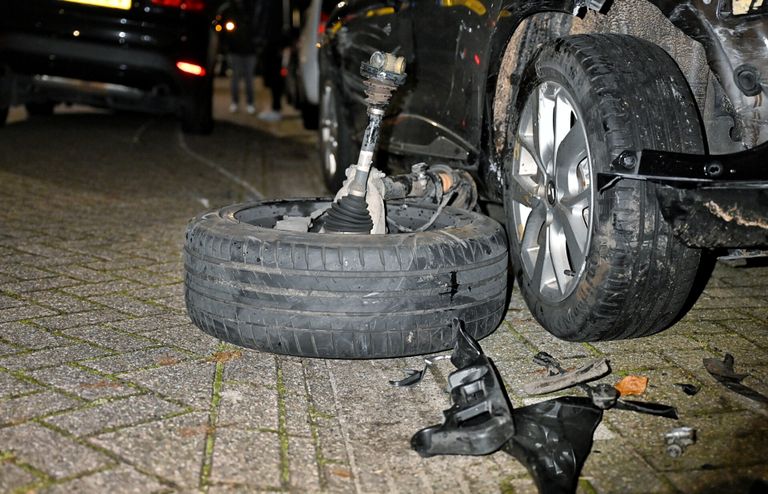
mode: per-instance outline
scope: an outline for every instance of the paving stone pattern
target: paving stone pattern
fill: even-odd
[[[299,131],[297,116],[276,125],[260,125],[242,114],[223,120],[213,137],[180,138],[175,121],[162,118],[82,112],[76,108],[50,118],[25,120],[21,109],[11,115],[17,119],[0,131],[0,492],[466,492],[533,493],[536,489],[524,467],[509,456],[421,458],[409,448],[409,439],[416,430],[439,422],[450,401],[444,390],[451,363],[441,360],[421,385],[408,389],[391,388],[387,380],[401,377],[403,369],[421,367],[421,358],[368,361],[324,361],[275,356],[225,345],[192,326],[184,311],[181,256],[184,227],[189,218],[205,208],[247,199],[250,193],[217,171],[217,165],[253,184],[266,198],[323,194],[312,134]],[[702,358],[734,354],[738,371],[751,374],[745,383],[768,395],[768,268],[718,265],[704,294],[688,316],[664,334],[640,340],[587,344],[561,342],[537,326],[515,291],[503,326],[481,343],[503,375],[515,407],[532,402],[522,391],[523,384],[541,375],[530,357],[545,350],[573,367],[599,356],[611,359],[615,373],[603,381],[614,382],[627,373],[649,376],[650,387],[642,399],[676,405],[681,415],[679,422],[620,411],[607,411],[579,483],[579,493],[747,492],[756,480],[768,481],[768,409],[723,389],[703,369]],[[676,460],[665,455],[662,433],[679,424],[698,428],[699,441]],[[701,393],[689,398],[674,385],[679,381],[701,386]]]

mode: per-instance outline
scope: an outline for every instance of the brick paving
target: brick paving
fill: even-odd
[[[536,492],[524,467],[507,455],[421,459],[409,447],[410,436],[420,428],[439,422],[450,401],[444,391],[451,364],[442,360],[419,386],[407,390],[390,387],[387,380],[401,376],[403,368],[420,367],[420,358],[367,361],[326,361],[274,356],[223,344],[198,331],[187,318],[183,304],[181,249],[186,221],[201,210],[246,199],[255,192],[221,173],[221,166],[267,197],[323,195],[312,134],[300,131],[295,117],[276,125],[255,124],[252,117],[223,115],[215,136],[181,138],[173,120],[135,115],[113,116],[74,108],[48,119],[25,120],[23,110],[14,110],[11,123],[0,131],[0,492],[278,492]],[[745,383],[768,395],[768,267],[730,267],[720,264],[692,312],[668,332],[642,340],[588,344],[559,342],[536,325],[515,292],[504,324],[481,344],[502,373],[515,407],[532,402],[521,386],[539,375],[530,357],[542,349],[574,366],[599,356],[610,358],[614,372],[605,383],[631,373],[650,377],[650,386],[642,399],[675,405],[682,417],[678,422],[620,411],[607,411],[579,483],[579,492],[746,492],[756,480],[768,481],[768,409],[723,389],[704,371],[701,358],[733,353],[738,371],[751,374]],[[677,459],[665,455],[662,434],[675,425],[690,425],[699,430],[699,441]],[[690,398],[673,385],[679,381],[701,386],[701,393]]]

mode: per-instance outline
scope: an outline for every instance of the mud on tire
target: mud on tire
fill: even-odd
[[[702,133],[694,98],[678,66],[660,47],[639,39],[622,35],[583,35],[560,38],[542,46],[523,72],[521,84],[507,137],[505,205],[512,266],[523,296],[537,321],[559,338],[576,341],[611,340],[649,335],[667,328],[683,315],[696,293],[695,283],[700,261],[700,251],[681,245],[661,216],[653,183],[624,179],[603,192],[597,190],[597,173],[611,171],[611,162],[624,150],[656,149],[692,153],[704,153]]]

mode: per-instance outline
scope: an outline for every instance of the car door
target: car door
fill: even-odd
[[[498,6],[489,0],[432,0],[413,2],[410,14],[412,18],[414,51],[413,59],[408,69],[411,93],[388,144],[389,150],[412,156],[422,156],[429,161],[445,161],[459,164],[478,152],[482,114],[483,95],[488,62],[486,56]]]

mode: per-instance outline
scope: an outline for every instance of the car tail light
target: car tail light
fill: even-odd
[[[181,71],[188,74],[201,77],[206,75],[206,71],[204,67],[194,63],[185,61],[178,61],[175,66]]]
[[[164,7],[177,8],[184,10],[191,11],[202,11],[205,7],[205,0],[152,0],[152,4]]]
[[[317,33],[320,35],[324,34],[326,28],[326,24],[329,18],[328,14],[324,12],[321,12],[319,25],[318,26]]]

